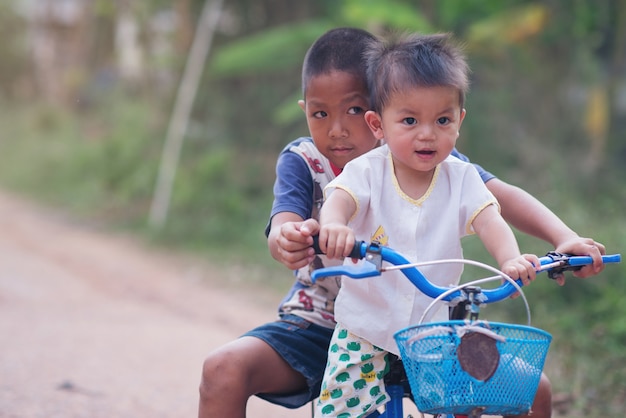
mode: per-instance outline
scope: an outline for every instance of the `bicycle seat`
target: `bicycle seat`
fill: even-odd
[[[384,376],[384,382],[386,386],[393,385],[401,385],[404,389],[404,397],[407,397],[413,400],[413,397],[407,376],[401,359],[397,356],[391,353],[388,353],[390,371]]]

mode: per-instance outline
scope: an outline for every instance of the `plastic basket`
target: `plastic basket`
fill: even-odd
[[[545,331],[528,326],[494,323],[477,322],[471,325],[488,328],[504,340],[495,342],[500,356],[498,365],[491,377],[483,381],[475,379],[462,368],[457,357],[457,349],[461,341],[461,331],[466,330],[468,323],[464,321],[448,321],[413,326],[397,332],[394,336],[399,348],[401,356],[417,407],[422,413],[437,414],[469,414],[477,407],[482,407],[484,415],[518,415],[527,413],[532,405],[552,337]]]

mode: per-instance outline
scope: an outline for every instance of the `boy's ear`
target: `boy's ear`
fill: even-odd
[[[370,129],[374,135],[376,139],[383,139],[384,135],[382,127],[382,121],[380,115],[374,111],[370,110],[365,113],[364,117],[367,124]]]
[[[459,137],[460,133],[460,129],[463,121],[466,115],[466,109],[462,108],[461,111],[458,126],[457,134],[457,138]]]
[[[302,100],[298,100],[298,104],[303,111],[305,111],[305,101],[301,99]]]
[[[466,115],[466,109],[464,108],[462,108],[461,111],[459,123],[459,127],[460,127]]]

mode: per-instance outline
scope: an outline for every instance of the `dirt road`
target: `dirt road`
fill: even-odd
[[[272,319],[278,299],[275,295],[239,291],[247,300],[245,311],[234,299],[235,288],[211,285],[210,275],[227,274],[213,271],[200,260],[148,250],[130,238],[107,235],[7,195],[0,193],[0,418],[116,418],[178,418],[196,416],[199,375],[203,358],[211,349],[232,339],[252,326]],[[310,417],[308,406],[291,412],[253,398],[249,406],[249,417]]]

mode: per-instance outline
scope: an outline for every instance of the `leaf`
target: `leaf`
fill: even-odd
[[[221,47],[212,58],[209,68],[211,75],[215,77],[231,77],[244,75],[275,72],[301,65],[305,52],[318,37],[332,26],[326,21],[312,21],[305,23],[300,23],[296,25],[287,25],[265,31]]]
[[[432,32],[433,28],[420,12],[414,7],[409,6],[408,4],[392,1],[381,2],[376,0],[346,0],[340,12],[348,25],[369,28],[378,28],[382,27],[422,32]]]
[[[529,6],[520,7],[500,13],[479,21],[471,26],[468,31],[467,37],[469,42],[474,43],[485,43],[500,44],[504,46],[521,42],[526,39],[535,35],[541,31],[545,26],[548,20],[548,12],[545,6],[539,4],[527,5]]]

